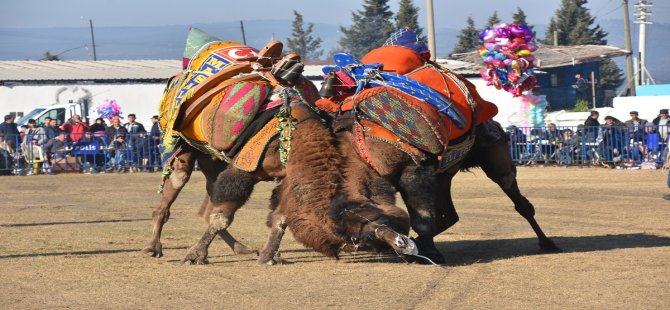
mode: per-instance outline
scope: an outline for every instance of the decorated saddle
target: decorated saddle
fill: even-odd
[[[359,63],[350,57],[338,55],[335,59],[337,66],[324,69],[327,75],[326,85],[329,77],[335,91],[330,97],[316,101],[318,106],[325,111],[334,112],[355,109],[360,117],[380,126],[396,135],[398,141],[402,141],[424,152],[435,155],[444,160],[441,166],[445,169],[466,155],[473,142],[475,126],[493,118],[497,113],[497,108],[494,104],[482,99],[477,92],[475,86],[464,78],[426,59],[419,52],[404,46],[389,45],[374,50],[365,55]],[[463,141],[461,149],[456,145],[450,145],[450,141]],[[448,152],[460,149],[457,156]],[[409,154],[415,153],[405,147],[404,151]],[[363,133],[372,131],[368,128],[364,128]],[[344,84],[352,87],[340,87]]]
[[[281,106],[297,101],[314,102],[317,91],[311,82],[305,80],[301,74],[303,66],[298,56],[293,53],[281,58],[282,44],[274,40],[259,51],[236,42],[227,42],[219,40],[193,27],[189,33],[183,60],[184,71],[172,77],[168,82],[159,106],[161,128],[163,132],[163,150],[162,157],[165,167],[169,170],[170,162],[182,143],[186,143],[200,151],[222,160],[231,161],[234,153],[244,157],[246,163],[243,168],[255,170],[261,155],[256,149],[244,148],[245,142],[252,140],[261,145],[267,145],[268,141],[280,133],[274,125],[272,134],[264,130]],[[243,156],[243,152],[251,152]]]

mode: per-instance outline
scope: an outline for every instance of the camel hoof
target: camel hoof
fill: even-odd
[[[564,252],[563,250],[556,246],[554,242],[550,239],[547,239],[540,242],[540,253],[560,253]]]
[[[446,263],[446,259],[442,254],[435,246],[432,239],[426,239],[416,238],[412,240],[416,243],[418,250],[419,248],[418,254],[424,257],[429,259],[436,264],[441,265]],[[421,257],[413,256],[411,260],[409,260],[413,263],[422,264],[431,264],[429,261]]]
[[[183,265],[202,265],[209,264],[209,262],[206,254],[202,255],[199,254],[195,251],[189,251],[184,259],[180,260]]]
[[[151,257],[159,258],[163,256],[162,248],[162,244],[160,243],[155,244],[157,245],[149,245],[142,249],[142,253],[149,255]]]
[[[258,260],[258,263],[272,266],[275,265],[279,265],[288,264],[288,261],[284,260],[280,256],[278,252],[274,257],[270,257],[266,255],[262,255]]]

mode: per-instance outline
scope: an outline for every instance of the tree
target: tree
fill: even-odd
[[[55,55],[50,52],[51,51],[47,51],[44,54],[44,58],[43,56],[42,60],[51,61],[59,61],[62,59],[57,55]]]
[[[479,48],[481,45],[479,37],[480,32],[475,26],[473,18],[470,16],[466,20],[467,24],[466,28],[462,29],[458,36],[458,42],[452,53],[463,53],[472,52]]]
[[[501,23],[501,20],[498,18],[497,10],[495,11],[494,11],[492,16],[490,16],[485,27],[489,27],[489,28],[496,24]]]
[[[338,41],[341,47],[347,52],[356,57],[360,57],[375,48],[382,46],[386,40],[394,30],[394,26],[392,22],[393,14],[390,10],[387,0],[364,0],[363,6],[363,10],[352,12],[352,24],[348,29],[340,25],[340,31],[344,34]]]
[[[323,53],[321,46],[322,40],[318,37],[312,37],[314,23],[308,23],[306,29],[303,28],[303,16],[294,10],[294,19],[292,25],[293,29],[291,38],[287,38],[287,46],[289,50],[301,56],[302,60],[315,59],[319,59]]]
[[[514,13],[512,17],[513,21],[518,23],[519,24],[525,24],[530,28],[534,35],[536,35],[535,31],[534,30],[534,25],[530,25],[526,20],[527,17],[524,11],[519,7],[517,7],[517,11]]]
[[[418,24],[418,14],[419,10],[418,7],[414,6],[412,0],[400,0],[399,7],[398,11],[395,18],[395,25],[396,29],[403,29],[406,27],[410,27],[423,41],[423,30]]]
[[[552,18],[545,34],[545,38],[542,42],[549,45],[554,44],[554,33],[556,33],[557,39],[559,45],[607,45],[606,35],[608,34],[598,25],[593,26],[595,19],[584,6],[589,1],[585,0],[562,0],[561,5]],[[599,63],[600,87],[605,90],[612,90],[617,88],[621,84],[623,74],[616,64],[607,58]]]

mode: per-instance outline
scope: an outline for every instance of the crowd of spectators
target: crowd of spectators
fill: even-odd
[[[158,116],[152,117],[152,126],[148,132],[142,124],[137,122],[135,114],[129,114],[125,123],[118,117],[112,118],[109,127],[104,118],[98,118],[90,125],[83,121],[79,115],[75,115],[63,124],[58,124],[58,120],[47,118],[39,125],[35,119],[30,119],[26,125],[18,128],[14,121],[14,117],[10,115],[4,116],[4,121],[0,126],[0,172],[19,174],[23,173],[27,174],[52,173],[59,170],[92,173],[140,171],[152,171],[160,168],[160,131],[158,125]]]
[[[599,112],[591,111],[590,115],[583,124],[576,127],[565,127],[559,128],[553,123],[547,124],[546,128],[518,128],[514,126],[508,126],[507,132],[509,139],[510,154],[516,163],[530,165],[538,164],[547,165],[552,164],[564,166],[591,164],[625,168],[645,168],[656,169],[664,162],[668,152],[668,145],[670,120],[667,109],[661,109],[658,116],[650,122],[639,118],[638,111],[630,111],[630,119],[624,122],[612,116],[606,116],[602,125],[599,120]]]

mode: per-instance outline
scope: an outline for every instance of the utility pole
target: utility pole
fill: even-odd
[[[651,16],[651,8],[653,5],[650,1],[644,0],[640,0],[634,5],[637,10],[635,14],[637,18],[635,22],[636,23],[640,24],[639,33],[639,47],[640,59],[639,59],[641,71],[640,74],[640,84],[648,84],[648,79],[644,77],[646,72],[648,76],[648,72],[646,68],[646,25],[653,23],[647,18]]]
[[[595,77],[595,73],[592,71],[590,74],[591,81],[592,99],[593,109],[597,108],[596,107],[596,94]]]
[[[554,46],[558,46],[558,32],[559,31],[555,30],[553,32],[553,44]]]
[[[431,60],[434,61],[436,60],[436,53],[435,30],[434,23],[433,4],[433,0],[427,0],[427,17],[428,39],[428,44],[429,50],[431,54]]]
[[[246,39],[245,34],[243,21],[241,19],[240,22],[241,32],[242,34],[243,44],[246,45]]]
[[[93,61],[97,61],[96,48],[94,36],[93,26],[92,19],[89,19],[90,28],[92,45],[93,55]]]
[[[634,72],[633,70],[632,47],[631,40],[630,25],[628,7],[628,0],[623,0],[622,3],[624,15],[624,23],[625,43],[625,47],[627,51],[626,57],[627,73],[627,87],[629,91],[629,96],[636,96],[636,89],[633,76]]]

